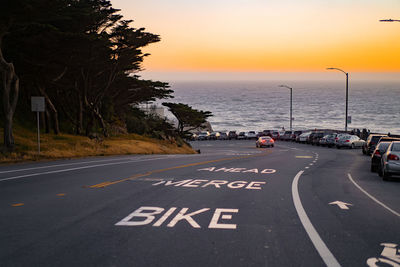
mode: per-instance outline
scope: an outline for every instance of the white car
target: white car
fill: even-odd
[[[360,148],[364,145],[365,141],[359,138],[358,136],[354,135],[343,135],[338,139],[336,143],[336,146],[339,150],[341,147],[356,148],[356,147]]]
[[[250,131],[246,133],[246,139],[249,139],[247,140],[252,139],[257,139],[257,136],[255,131]]]
[[[211,134],[207,131],[202,131],[204,132],[200,132],[197,139],[200,140],[208,140],[210,135]]]
[[[299,142],[302,143],[306,143],[308,139],[309,135],[310,137],[311,132],[304,132],[306,133],[302,133],[299,137]]]

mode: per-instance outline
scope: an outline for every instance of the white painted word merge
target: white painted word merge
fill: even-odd
[[[178,208],[176,207],[172,207],[165,211],[165,209],[160,207],[156,207],[142,206],[114,225],[119,226],[141,226],[150,224],[154,227],[159,227],[163,225],[172,215]],[[240,211],[237,209],[216,208],[214,212],[208,225],[208,228],[213,229],[236,229],[237,225],[233,224],[226,223],[226,221],[232,219],[232,213],[237,213]],[[204,208],[196,211],[188,212],[190,208],[182,208],[169,222],[165,227],[174,227],[181,221],[185,221],[194,228],[201,228],[201,226],[195,221],[194,216],[201,213],[205,213],[210,211],[210,208]],[[156,216],[162,214],[163,215],[156,220]]]
[[[171,181],[165,181],[163,180],[152,185],[155,186],[162,185],[166,186],[185,187],[192,188],[203,187],[201,188],[210,187],[220,188],[225,185],[227,188],[234,189],[239,189],[241,188],[251,190],[258,190],[262,189],[261,186],[267,182],[253,181],[250,182],[246,181],[236,181],[216,180],[194,179],[185,179],[187,180]]]

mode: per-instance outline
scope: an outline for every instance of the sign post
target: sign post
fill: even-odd
[[[31,105],[32,111],[37,113],[37,128],[38,146],[38,155],[40,155],[40,121],[39,112],[44,112],[45,110],[45,101],[44,97],[31,97]]]

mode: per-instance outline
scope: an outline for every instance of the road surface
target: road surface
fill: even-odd
[[[286,142],[277,142],[274,148],[257,149],[254,141],[200,141],[192,143],[193,147],[202,151],[199,155],[161,155],[105,157],[0,166],[0,266],[400,266],[400,179],[384,183],[377,174],[369,172],[369,157],[363,156],[360,150],[333,149]]]

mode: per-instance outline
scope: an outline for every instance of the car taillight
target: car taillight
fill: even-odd
[[[389,154],[387,158],[389,159],[387,160],[399,160],[399,157],[398,156],[393,154]]]
[[[346,140],[345,142],[350,142],[350,140]]]
[[[374,155],[380,155],[380,151],[378,150],[377,149],[374,153]]]

